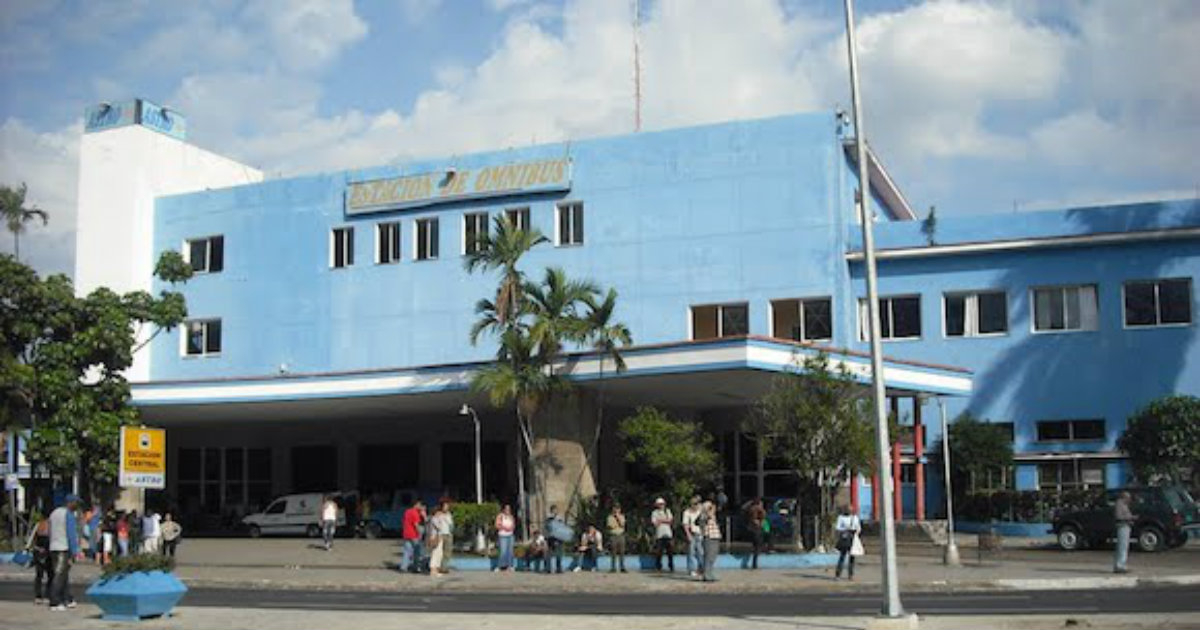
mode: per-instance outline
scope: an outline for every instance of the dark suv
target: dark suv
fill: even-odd
[[[1057,536],[1059,546],[1065,550],[1075,550],[1090,546],[1099,546],[1115,538],[1115,524],[1113,506],[1119,493],[1127,490],[1132,496],[1131,510],[1137,517],[1130,537],[1138,549],[1148,552],[1181,546],[1186,543],[1190,530],[1200,530],[1200,511],[1187,490],[1179,486],[1145,487],[1106,490],[1090,508],[1059,513],[1054,519],[1052,532]]]

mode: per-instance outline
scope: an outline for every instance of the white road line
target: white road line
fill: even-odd
[[[426,611],[430,607],[423,605],[375,604],[366,603],[356,604],[352,607],[330,608],[328,603],[314,602],[271,602],[259,605],[264,608],[283,609],[302,609],[355,611],[356,610],[403,610]]]

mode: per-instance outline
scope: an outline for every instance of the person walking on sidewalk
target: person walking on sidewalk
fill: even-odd
[[[494,525],[497,532],[498,562],[495,570],[510,572],[514,570],[514,537],[516,522],[512,512],[511,505],[505,504],[495,518]]]
[[[49,520],[41,517],[31,530],[26,545],[32,556],[32,562],[35,569],[35,575],[34,590],[35,594],[34,603],[39,604],[45,603],[54,577],[54,568],[49,548]]]
[[[70,571],[73,559],[79,552],[78,524],[74,513],[79,499],[74,495],[67,495],[63,505],[52,511],[49,517],[49,550],[54,573],[50,586],[49,601],[51,611],[64,611],[69,608],[74,608],[76,604],[69,590]]]
[[[755,498],[747,510],[748,524],[752,538],[752,553],[750,569],[757,570],[759,556],[764,545],[765,537],[766,518],[767,516],[761,498]]]
[[[178,522],[173,519],[173,515],[168,511],[164,516],[161,528],[163,546],[162,551],[163,555],[173,558],[182,534],[182,527]]]
[[[438,505],[433,516],[429,520],[427,538],[430,549],[430,576],[439,577],[448,572],[445,562],[446,545],[449,538],[448,533],[452,525],[448,504],[444,502]]]
[[[449,500],[442,500],[442,508],[443,518],[439,531],[442,541],[442,559],[440,567],[443,574],[449,573],[450,567],[453,557],[453,548],[454,540],[453,536],[454,526],[454,522],[452,506]]]
[[[336,531],[337,521],[338,506],[332,495],[326,495],[322,504],[321,511],[321,527],[324,549],[327,551],[331,550],[334,536]]]
[[[686,561],[689,575],[693,578],[699,576],[703,569],[703,547],[704,535],[702,529],[696,522],[702,513],[701,499],[698,495],[692,497],[689,505],[682,514],[682,527],[688,547]]]
[[[705,502],[702,506],[702,511],[697,520],[703,534],[703,564],[701,572],[701,580],[708,582],[717,581],[715,566],[719,553],[722,534],[720,530],[716,504],[711,500]]]
[[[848,557],[848,576],[849,580],[854,580],[854,572],[855,556],[863,554],[853,552],[861,550],[861,544],[859,537],[862,528],[859,516],[851,514],[850,506],[842,506],[835,525],[836,542],[834,547],[840,552],[835,574],[835,580],[840,579],[844,563]]]
[[[420,573],[423,548],[423,539],[425,520],[425,506],[421,500],[417,499],[412,506],[404,512],[402,527],[402,536],[403,540],[402,557],[400,569],[411,573]]]
[[[610,542],[610,573],[616,571],[619,565],[620,572],[625,573],[626,535],[626,518],[619,504],[615,504],[606,520],[606,525]]]
[[[1114,551],[1114,573],[1123,574],[1129,572],[1126,566],[1131,532],[1136,516],[1131,510],[1132,495],[1127,491],[1121,491],[1114,505],[1114,517],[1116,529],[1116,545]]]
[[[660,573],[663,569],[663,557],[665,554],[670,573],[674,573],[673,545],[673,528],[674,518],[672,512],[667,506],[664,498],[660,497],[655,500],[655,507],[651,515],[651,524],[654,530],[655,542],[655,569]]]

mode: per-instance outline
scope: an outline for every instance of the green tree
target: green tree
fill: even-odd
[[[501,270],[501,277],[494,299],[489,300],[492,323],[487,327],[506,326],[520,317],[525,279],[518,266],[520,259],[536,246],[550,241],[537,229],[525,230],[517,228],[505,214],[495,217],[493,230],[478,235],[475,244],[464,260],[464,267],[468,272]]]
[[[1013,444],[1007,431],[997,424],[978,419],[968,413],[963,413],[950,424],[948,437],[951,461],[951,475],[956,481],[953,487],[956,497],[975,491],[986,477],[1011,466],[1013,459]],[[943,455],[939,446],[939,457]]]
[[[1118,440],[1118,447],[1128,455],[1138,479],[1146,483],[1152,482],[1160,478],[1175,483],[1190,483],[1195,488],[1200,482],[1200,398],[1187,395],[1171,395],[1154,400],[1129,418],[1126,429]]]
[[[0,214],[6,223],[7,229],[13,234],[14,242],[14,259],[20,261],[20,253],[19,248],[20,236],[25,230],[25,224],[35,219],[41,219],[43,225],[48,223],[48,214],[44,211],[35,207],[25,208],[27,189],[26,184],[22,183],[19,188],[14,189],[7,186],[0,186]]]
[[[702,489],[715,486],[719,483],[722,471],[718,454],[713,447],[713,438],[699,423],[673,418],[653,407],[640,407],[635,414],[622,420],[618,430],[626,449],[625,460],[640,465],[661,484],[671,498],[672,504],[678,505]]]
[[[757,435],[764,454],[780,458],[797,477],[801,487],[806,483],[815,484],[820,491],[819,509],[822,518],[827,520],[833,516],[833,501],[842,483],[853,473],[870,469],[874,450],[874,430],[868,393],[843,366],[834,369],[827,354],[822,352],[805,358],[791,369],[776,376],[768,392],[757,401],[753,410],[743,421],[743,431]]]
[[[134,353],[162,329],[174,328],[187,316],[182,294],[166,289],[156,297],[142,291],[119,295],[103,287],[84,297],[75,297],[70,280],[60,274],[41,280],[31,268],[6,255],[0,258],[0,331],[3,335],[3,354],[0,358],[0,373],[6,419],[31,428],[30,456],[60,481],[79,473],[84,487],[94,493],[111,488],[116,476],[119,427],[137,421],[137,413],[129,404],[129,386],[122,373],[132,365]],[[190,278],[191,270],[177,252],[165,252],[155,266],[158,277],[171,285]],[[155,327],[144,339],[139,339],[145,326]]]

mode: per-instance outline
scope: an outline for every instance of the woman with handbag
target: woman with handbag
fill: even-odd
[[[842,506],[835,525],[835,532],[837,536],[836,547],[839,552],[839,558],[834,579],[840,579],[845,560],[849,556],[848,571],[848,576],[851,581],[854,577],[854,567],[855,557],[862,554],[862,547],[859,538],[862,527],[858,516],[852,514],[849,506]]]

